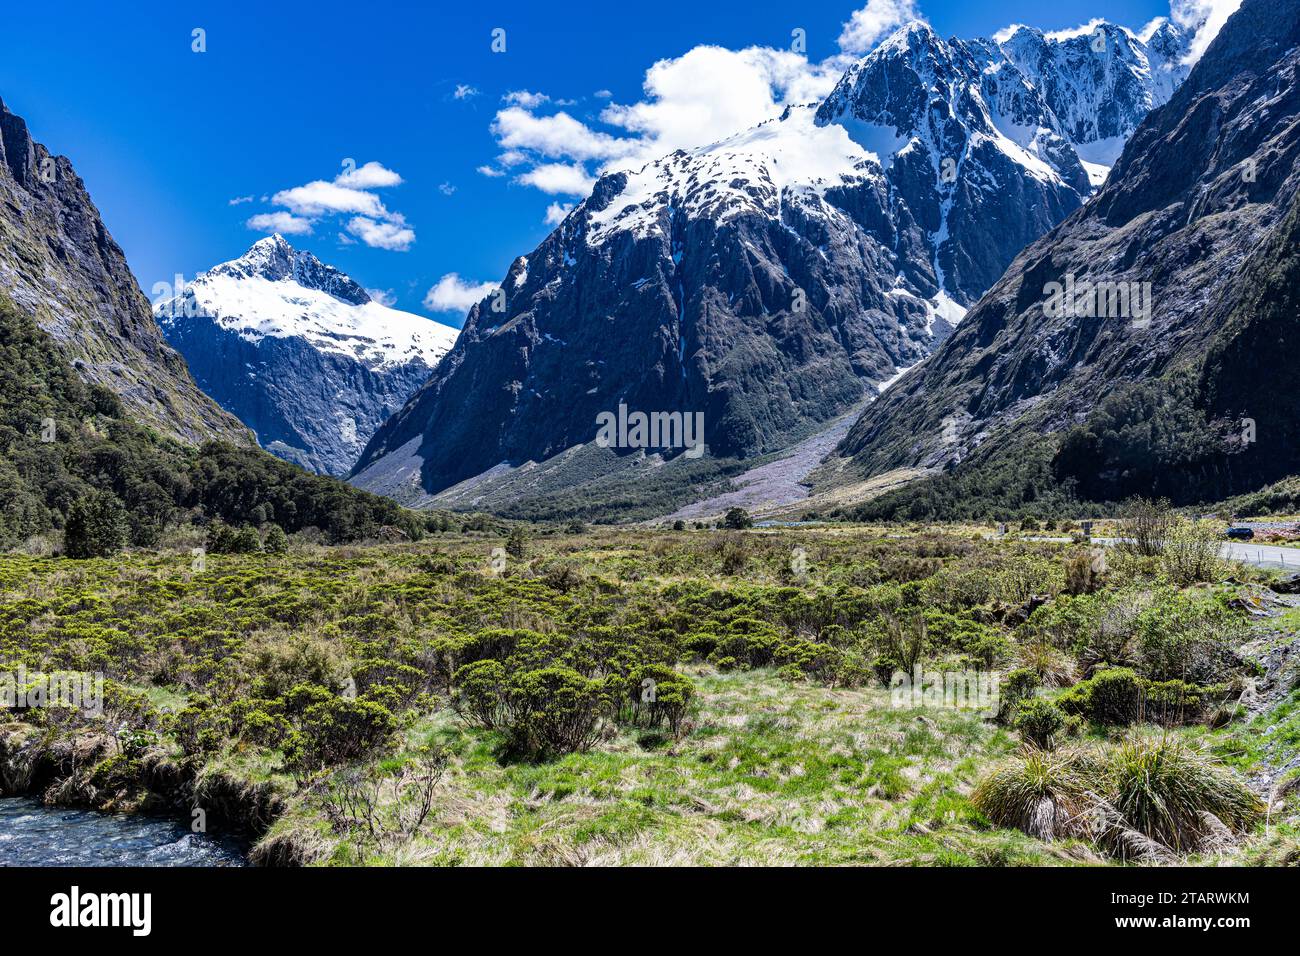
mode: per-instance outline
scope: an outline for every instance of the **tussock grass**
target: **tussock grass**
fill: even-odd
[[[1241,778],[1206,751],[1187,740],[1171,734],[1152,735],[1134,732],[1117,744],[1049,752],[1031,749],[1001,766],[982,779],[971,800],[995,825],[1014,828],[1045,841],[1070,837],[1090,840],[1115,858],[1127,860],[1164,861],[1187,854],[1226,850],[1260,821],[1264,808],[1259,798]]]

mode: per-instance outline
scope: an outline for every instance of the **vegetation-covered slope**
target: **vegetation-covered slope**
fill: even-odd
[[[390,501],[362,492],[335,480],[310,475],[255,448],[211,441],[195,449],[134,421],[118,396],[104,385],[87,383],[71,369],[45,332],[10,303],[0,298],[0,481],[0,549],[64,528],[77,503],[95,500],[97,509],[118,513],[131,544],[153,545],[168,526],[219,519],[234,524],[276,524],[288,532],[315,526],[337,541],[372,536],[386,524],[412,531],[425,524]]]
[[[146,423],[161,433],[193,445],[212,439],[251,444],[249,432],[196,386],[181,356],[165,344],[148,302],[69,159],[51,153],[32,137],[23,119],[9,111],[0,100],[0,290],[51,337],[49,345],[87,381],[105,386],[120,397],[134,420]],[[156,277],[170,283],[173,275]]]

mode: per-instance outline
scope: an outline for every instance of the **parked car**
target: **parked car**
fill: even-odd
[[[1250,540],[1254,538],[1254,532],[1252,528],[1246,527],[1229,527],[1226,532],[1228,539],[1241,540]]]

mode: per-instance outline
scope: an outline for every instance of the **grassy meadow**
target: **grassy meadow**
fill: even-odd
[[[1191,533],[1147,554],[1056,542],[989,538],[989,527],[833,526],[727,531],[520,527],[510,535],[452,530],[420,541],[326,546],[295,537],[272,553],[194,555],[185,544],[91,560],[0,555],[0,669],[88,671],[107,675],[102,717],[52,707],[10,712],[0,730],[7,789],[33,788],[48,801],[118,810],[225,806],[222,817],[252,827],[254,861],[354,865],[1057,865],[1295,863],[1300,857],[1300,704],[1299,599],[1268,591],[1269,572],[1208,560]],[[898,694],[890,685],[918,674],[996,674],[997,696],[960,707]],[[161,798],[159,781],[188,781]],[[229,807],[271,807],[260,816]]]

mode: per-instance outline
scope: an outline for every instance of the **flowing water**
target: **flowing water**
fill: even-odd
[[[187,823],[172,819],[134,814],[107,814],[90,811],[47,807],[29,798],[0,798],[0,866],[245,866],[244,847],[236,841],[191,833]]]

